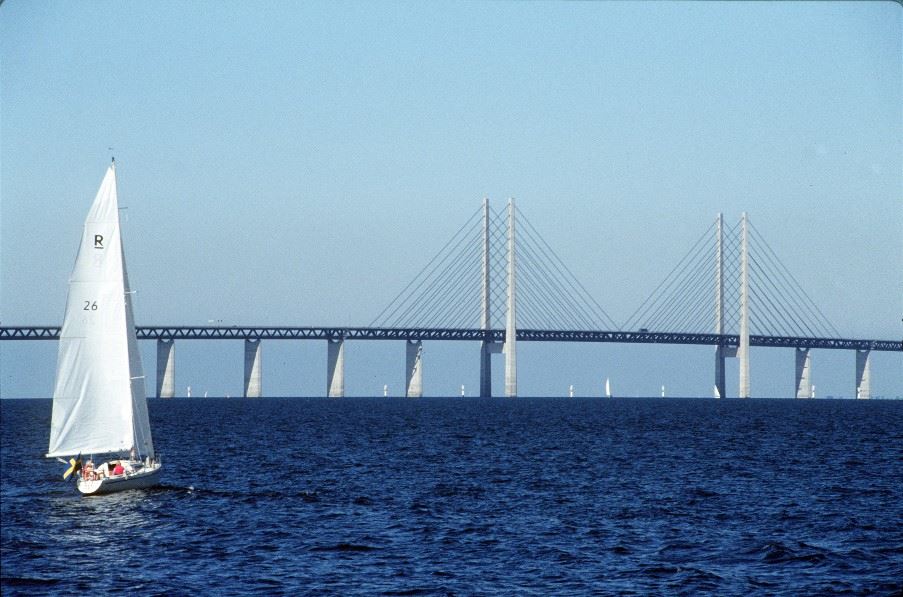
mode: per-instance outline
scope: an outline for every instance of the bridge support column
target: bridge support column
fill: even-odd
[[[725,374],[725,352],[723,346],[719,346],[716,348],[715,359],[715,369],[714,398],[724,398],[726,389]]]
[[[856,399],[871,399],[870,386],[870,350],[856,350]]]
[[[723,269],[723,215],[719,213],[716,222],[716,268],[715,275],[716,279],[715,290],[715,334],[724,334],[724,292]],[[714,398],[725,398],[725,351],[723,346],[719,344],[716,349],[715,358],[715,373]]]
[[[418,398],[422,397],[422,341],[418,340],[407,340],[406,345],[406,397],[413,398]]]
[[[491,374],[491,343],[485,340],[481,342],[480,353],[480,368],[479,397],[491,397],[492,393]]]
[[[810,349],[806,348],[795,348],[795,383],[796,393],[795,395],[797,399],[803,399],[810,398],[812,394],[811,373],[811,358]]]
[[[508,201],[508,257],[507,288],[506,333],[504,348],[505,358],[505,397],[517,397],[516,341],[516,273],[515,250],[515,206],[513,198]]]
[[[483,206],[482,257],[481,285],[482,289],[481,298],[481,330],[488,331],[491,327],[491,319],[490,252],[490,214],[488,198],[484,198]],[[480,397],[492,397],[491,354],[497,352],[495,343],[484,339],[481,343],[480,354],[480,385],[479,393]]]
[[[503,352],[503,345],[497,342],[485,341],[481,341],[480,382],[480,397],[492,397],[492,380],[491,355]]]
[[[748,252],[748,237],[747,214],[743,211],[741,224],[740,302],[740,319],[739,342],[737,357],[739,361],[739,398],[750,398],[749,337],[749,275]]]
[[[261,397],[261,391],[262,387],[261,382],[262,375],[261,370],[261,341],[258,339],[246,339],[244,343],[244,397],[249,398],[257,398]]]
[[[328,342],[327,367],[327,397],[344,397],[344,339],[331,340],[331,338]]]
[[[157,375],[156,398],[173,398],[175,394],[174,363],[174,340],[170,339],[157,339]]]

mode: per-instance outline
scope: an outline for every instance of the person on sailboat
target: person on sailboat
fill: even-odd
[[[121,461],[117,461],[113,469],[112,475],[122,475],[125,471],[124,467],[122,465]]]

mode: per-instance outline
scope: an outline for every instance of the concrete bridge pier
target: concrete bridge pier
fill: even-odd
[[[507,277],[506,336],[503,351],[505,355],[505,397],[517,397],[516,339],[516,273],[515,250],[515,206],[513,198],[508,201],[508,229],[507,238],[508,242]]]
[[[328,342],[327,367],[327,397],[344,397],[344,339],[331,340],[331,338]]]
[[[408,340],[406,343],[406,389],[405,396],[411,398],[418,398],[422,397],[422,341],[418,340]]]
[[[870,386],[870,350],[856,350],[856,399],[871,399]]]
[[[717,399],[726,397],[726,377],[725,372],[726,358],[735,356],[736,349],[731,347],[717,346],[715,354],[715,381],[713,389],[713,397]]]
[[[262,375],[261,368],[261,341],[258,339],[246,339],[244,343],[244,397],[249,398],[257,398],[261,397],[261,391],[262,387],[261,382]]]
[[[491,274],[490,259],[491,255],[490,248],[490,214],[488,197],[483,200],[482,246],[481,297],[481,330],[488,331],[491,327]],[[492,397],[492,380],[491,355],[500,350],[500,346],[494,341],[482,340],[480,350],[480,376],[479,397]]]
[[[810,349],[806,348],[795,348],[795,383],[796,393],[795,395],[797,399],[805,399],[812,397],[811,370],[811,356]]]
[[[174,339],[157,339],[157,375],[156,398],[173,398],[175,394],[174,363]]]
[[[715,291],[715,334],[724,334],[724,280],[723,257],[723,214],[719,213],[716,220],[716,269],[715,274],[716,278]],[[715,355],[715,373],[714,398],[719,399],[725,397],[725,361],[726,355],[724,346],[718,344]]]
[[[740,319],[739,342],[737,357],[739,361],[739,398],[750,398],[750,371],[749,350],[750,346],[749,317],[749,279],[748,222],[747,213],[743,211],[741,221],[740,284]]]
[[[502,352],[502,344],[497,342],[481,341],[480,366],[480,397],[492,397],[492,382],[491,355]]]

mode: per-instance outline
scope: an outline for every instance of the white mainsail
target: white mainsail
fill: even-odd
[[[612,397],[611,390],[610,382],[610,378],[606,378],[605,385],[605,395],[608,399]]]
[[[154,456],[147,409],[144,379],[136,339],[132,309],[132,294],[129,287],[121,241],[115,167],[112,163],[106,174],[86,219],[81,242],[70,280],[65,317],[60,337],[48,457],[88,454],[127,453],[133,449],[141,455]]]

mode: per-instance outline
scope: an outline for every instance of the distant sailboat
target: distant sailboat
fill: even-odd
[[[605,395],[608,399],[612,397],[610,381],[610,378],[606,378],[605,385]]]
[[[191,385],[187,386],[187,397],[190,398],[191,396]]]
[[[148,416],[145,386],[134,323],[132,301],[121,238],[114,162],[108,169],[85,222],[81,243],[70,279],[66,310],[60,336],[49,445],[47,457],[70,457],[70,467],[62,478],[76,474],[78,490],[84,494],[99,494],[153,486],[159,483],[161,464],[155,457]],[[105,461],[95,468],[93,455],[103,456]],[[83,464],[82,455],[90,455]]]
[[[665,387],[663,384],[661,387],[661,397],[664,398],[665,398]]]
[[[573,398],[574,396],[574,386],[571,384],[569,387],[569,398]]]

